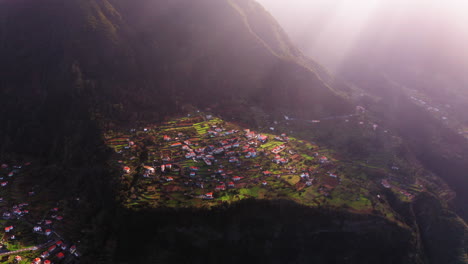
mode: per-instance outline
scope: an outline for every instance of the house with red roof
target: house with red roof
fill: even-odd
[[[130,173],[130,167],[126,166],[124,168],[123,166],[123,171],[126,173]]]
[[[182,146],[182,143],[180,142],[175,142],[177,143],[173,143],[172,142],[171,147],[178,147]]]
[[[5,232],[7,232],[7,233],[14,229],[14,227],[12,226],[8,226],[4,228]]]
[[[33,262],[35,264],[40,264],[42,260],[39,258],[35,258]]]
[[[15,256],[15,261],[18,262],[22,261],[22,257],[20,256]]]
[[[260,142],[265,143],[267,141],[268,137],[268,136],[260,134],[259,134],[257,138]]]
[[[155,169],[153,167],[149,166],[143,166],[143,168],[145,172],[146,173],[151,175],[155,173]]]
[[[206,193],[204,198],[208,199],[212,199],[213,197],[213,192],[208,192],[210,193]]]
[[[271,174],[271,172],[269,171],[263,171],[263,175],[266,176],[270,176]]]
[[[239,176],[235,176],[231,179],[234,181],[238,181],[242,179],[243,178]]]
[[[53,263],[49,260],[44,260],[44,264],[51,264]]]
[[[234,182],[229,182],[228,185],[228,187],[232,187],[231,188],[235,187],[235,186]]]
[[[57,247],[56,245],[53,245],[49,247],[48,250],[49,252],[53,252]]]
[[[8,181],[4,181],[6,182],[1,182],[0,185],[3,187],[7,185],[8,183]]]
[[[163,138],[164,141],[170,141],[171,139],[171,137],[167,135],[164,135]]]
[[[56,257],[59,259],[63,259],[65,256],[63,252],[58,252],[60,253],[56,254]]]
[[[45,252],[42,252],[41,256],[40,254],[41,258],[46,258],[50,255],[48,251],[43,251]]]
[[[169,176],[170,177],[166,177],[166,181],[169,182],[174,180],[173,177]]]
[[[53,232],[49,229],[46,229],[45,234],[47,236],[48,236]]]
[[[324,156],[323,156],[321,157],[320,158],[320,163],[323,163],[328,162],[328,158]]]
[[[263,181],[262,184],[264,186],[266,186],[268,183],[265,181]]]

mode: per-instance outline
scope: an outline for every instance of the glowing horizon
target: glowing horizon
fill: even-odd
[[[434,46],[442,56],[468,64],[468,54],[462,50],[468,45],[468,17],[465,12],[468,8],[468,1],[458,0],[364,0],[360,1],[346,0],[292,0],[288,1],[280,0],[256,0],[261,4],[276,18],[285,29],[296,44],[307,54],[333,71],[340,65],[356,46],[362,45],[363,42],[372,40],[377,45],[385,46],[394,45],[395,40],[402,42],[407,41],[409,46],[418,52],[417,46],[423,46],[427,43]]]

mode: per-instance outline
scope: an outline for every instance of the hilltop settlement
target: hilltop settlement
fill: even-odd
[[[354,168],[362,165],[349,165],[333,157],[334,153],[313,143],[295,138],[284,133],[274,134],[252,130],[231,122],[227,122],[212,115],[199,113],[175,119],[159,124],[149,124],[143,127],[124,130],[110,130],[104,135],[108,146],[114,149],[115,153],[112,164],[119,172],[121,185],[120,200],[125,207],[135,209],[167,207],[178,208],[206,208],[250,198],[263,199],[289,199],[308,206],[321,206],[344,207],[350,210],[364,212],[378,212],[391,219],[393,215],[388,206],[374,190],[392,188],[404,199],[411,199],[412,193],[402,193],[397,184],[386,178],[378,180],[373,188],[366,187],[367,177],[355,174]]]

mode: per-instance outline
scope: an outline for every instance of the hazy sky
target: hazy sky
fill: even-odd
[[[401,49],[402,54],[435,53],[445,59],[455,60],[459,63],[468,61],[468,56],[465,50],[468,46],[468,0],[286,0],[257,0],[277,19],[294,42],[308,55],[332,70],[340,65],[352,51],[358,48],[362,49],[378,47],[385,49]]]

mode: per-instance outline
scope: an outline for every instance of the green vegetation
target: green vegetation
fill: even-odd
[[[376,178],[374,183],[369,182],[369,175],[374,175],[381,167],[368,164],[357,164],[352,166],[335,158],[333,152],[304,140],[267,133],[245,132],[245,128],[225,121],[219,118],[205,120],[203,112],[175,119],[159,124],[145,124],[146,131],[135,129],[132,133],[120,132],[116,129],[110,130],[104,135],[106,141],[116,152],[112,162],[120,171],[125,166],[130,167],[130,174],[122,173],[121,180],[120,200],[125,207],[132,209],[171,207],[169,208],[215,207],[222,203],[231,203],[251,198],[271,200],[280,199],[289,199],[311,207],[326,206],[365,213],[377,212],[393,221],[397,221],[389,205],[370,195],[371,191],[377,191],[382,188],[380,182],[387,172]],[[411,201],[413,195],[424,190],[417,185],[393,183],[393,190],[402,202]],[[148,174],[142,166],[154,167],[154,173]],[[266,142],[259,141],[260,135],[266,136]],[[329,161],[323,161],[316,156],[327,157]],[[273,153],[274,148],[279,150],[278,154]],[[402,194],[412,192],[410,196]],[[194,157],[187,158],[188,153]],[[176,147],[171,146],[177,143]]]

